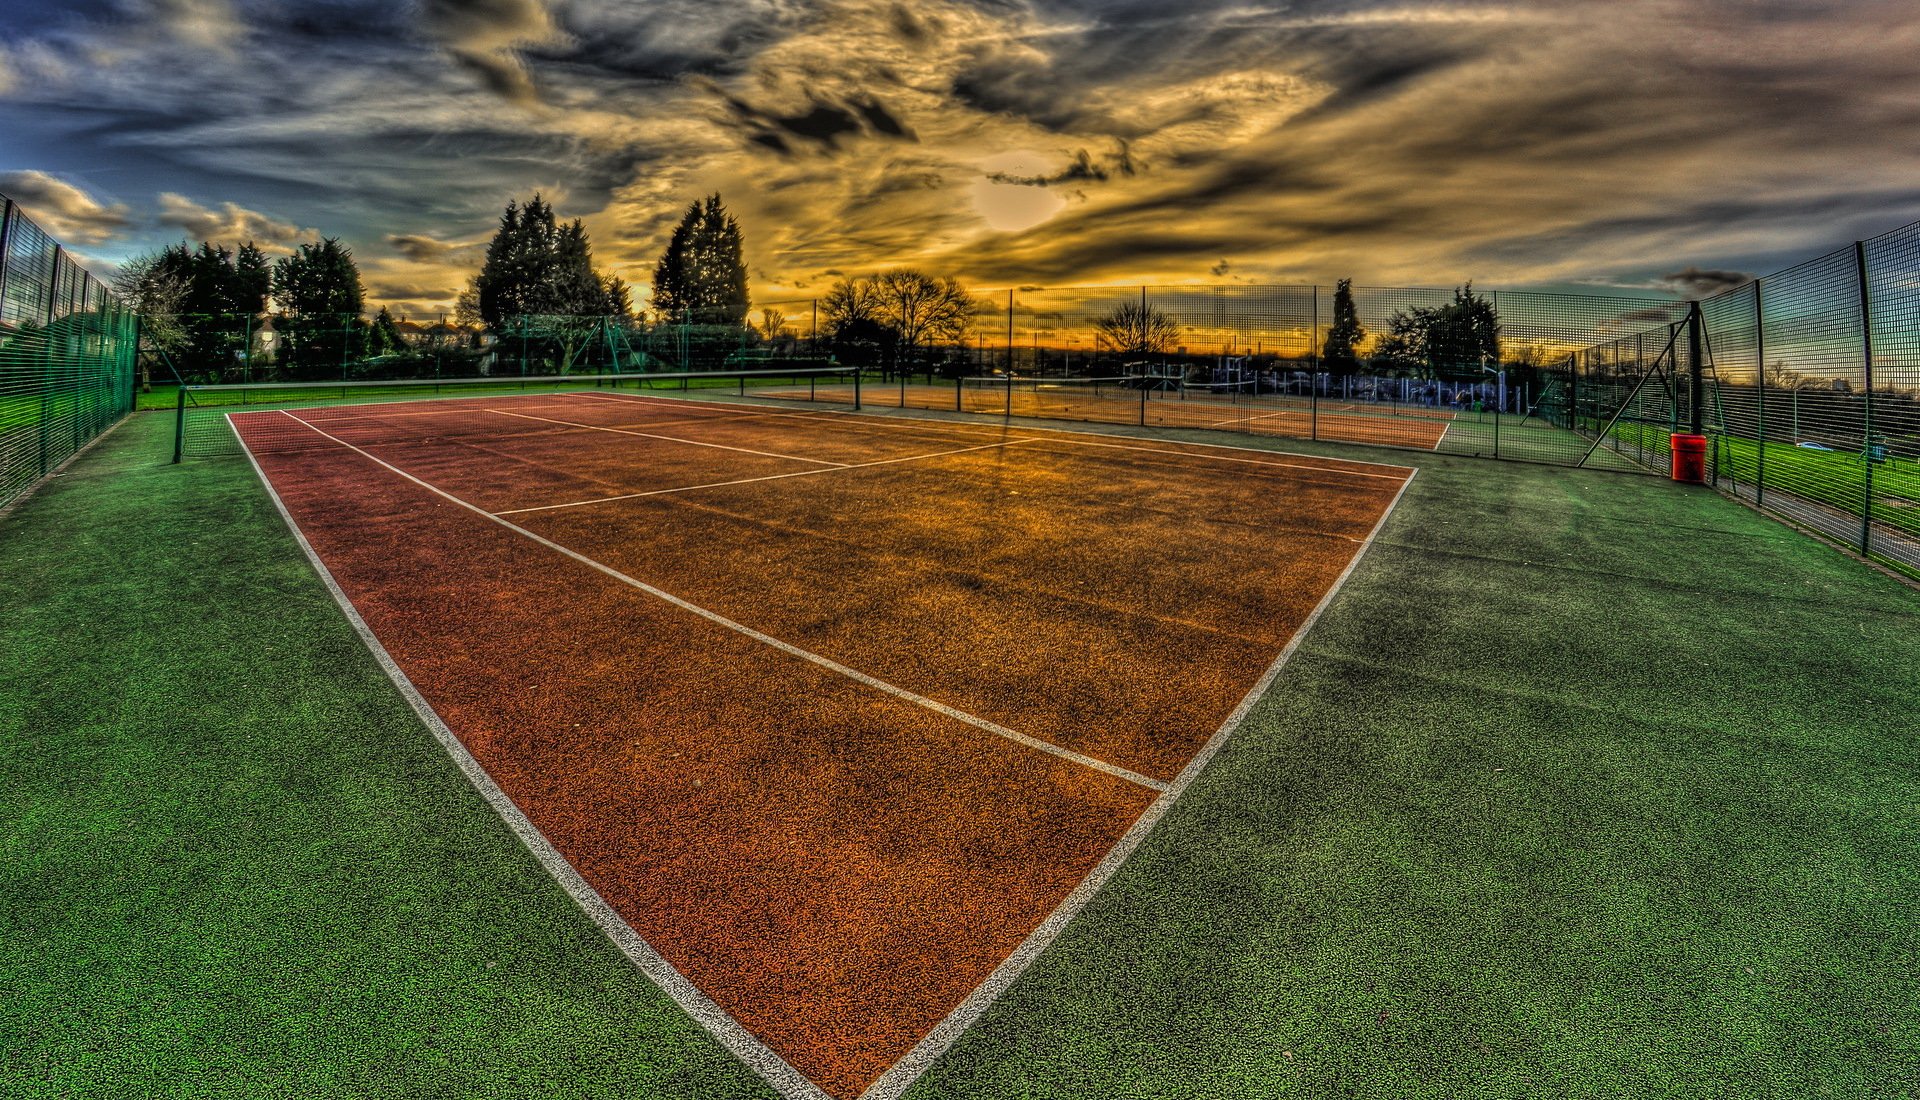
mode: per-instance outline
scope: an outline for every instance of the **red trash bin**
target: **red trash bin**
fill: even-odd
[[[1704,485],[1706,478],[1707,436],[1687,433],[1676,433],[1671,435],[1671,476],[1674,481]]]

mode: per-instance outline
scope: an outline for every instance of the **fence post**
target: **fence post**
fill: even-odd
[[[1861,319],[1864,378],[1863,460],[1864,482],[1860,551],[1863,556],[1870,554],[1872,511],[1874,488],[1873,399],[1874,393],[1873,374],[1872,317],[1867,263],[1864,242],[1856,241],[1855,249]]]
[[[1577,353],[1569,354],[1568,365],[1569,376],[1568,385],[1569,429],[1579,435],[1578,374],[1578,360]]]
[[[0,320],[5,320],[5,312],[7,275],[9,246],[14,219],[18,209],[10,199],[0,197]]]
[[[1313,387],[1317,392],[1317,381],[1319,361],[1318,324],[1318,285],[1314,284],[1312,291],[1312,309],[1309,330],[1309,359],[1310,373]]]
[[[182,461],[184,440],[184,419],[187,396],[186,384],[182,381],[177,386],[176,392],[175,441],[172,463],[178,464]]]
[[[1702,318],[1699,302],[1689,302],[1689,310],[1686,323],[1688,331],[1689,411],[1689,430],[1693,435],[1704,434],[1704,360],[1702,340]]]
[[[1757,371],[1756,385],[1757,401],[1757,467],[1755,481],[1755,506],[1763,504],[1766,462],[1766,362],[1764,352],[1763,280],[1754,279],[1754,315]]]

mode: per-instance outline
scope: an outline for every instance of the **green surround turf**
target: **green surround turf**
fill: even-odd
[[[1272,447],[1423,467],[1379,541],[1240,733],[1110,884],[1001,1002],[915,1087],[913,1097],[1913,1096],[1920,1077],[1920,593],[1711,493],[1643,478],[1273,439]],[[760,1096],[768,1090],[633,970],[494,817],[416,721],[320,585],[243,459],[166,464],[171,417],[139,415],[0,524],[0,725],[10,749],[0,784],[0,1077],[20,1096]]]
[[[553,1096],[764,1097],[772,1092],[650,984],[584,916],[454,769],[339,612],[243,458],[169,466],[171,417],[139,414],[0,524],[0,727],[8,748],[0,799],[0,1095],[62,1097],[340,1097]]]

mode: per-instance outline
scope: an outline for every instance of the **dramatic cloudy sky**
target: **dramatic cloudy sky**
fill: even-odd
[[[192,0],[9,0],[0,23],[0,185],[82,253],[104,262],[181,237],[258,241],[277,250],[324,232],[352,245],[375,298],[419,314],[446,306],[508,199],[541,190],[588,223],[602,264],[643,285],[669,227],[689,200],[717,189],[745,225],[757,298],[806,296],[838,274],[912,264],[986,285],[1327,280],[1351,275],[1363,284],[1685,286],[1675,275],[1763,270],[1920,217],[1920,6],[1908,0],[1518,0],[1491,4],[1306,0]]]

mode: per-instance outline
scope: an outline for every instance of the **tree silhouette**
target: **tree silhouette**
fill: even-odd
[[[1097,347],[1124,355],[1136,356],[1162,354],[1175,345],[1181,331],[1179,324],[1168,314],[1157,307],[1144,303],[1119,304],[1095,322]]]
[[[652,299],[662,321],[682,323],[744,326],[750,304],[741,230],[716,193],[691,205],[676,226],[655,268]]]
[[[360,314],[364,304],[364,294],[358,270],[350,251],[333,237],[302,245],[291,255],[278,260],[272,270],[272,294],[284,315],[285,363],[295,377],[308,379],[345,374],[348,359],[365,345]]]
[[[1335,374],[1350,374],[1356,372],[1360,365],[1355,351],[1367,333],[1359,322],[1351,288],[1351,279],[1342,279],[1337,281],[1332,304],[1332,322],[1327,332],[1322,355],[1323,368]]]

